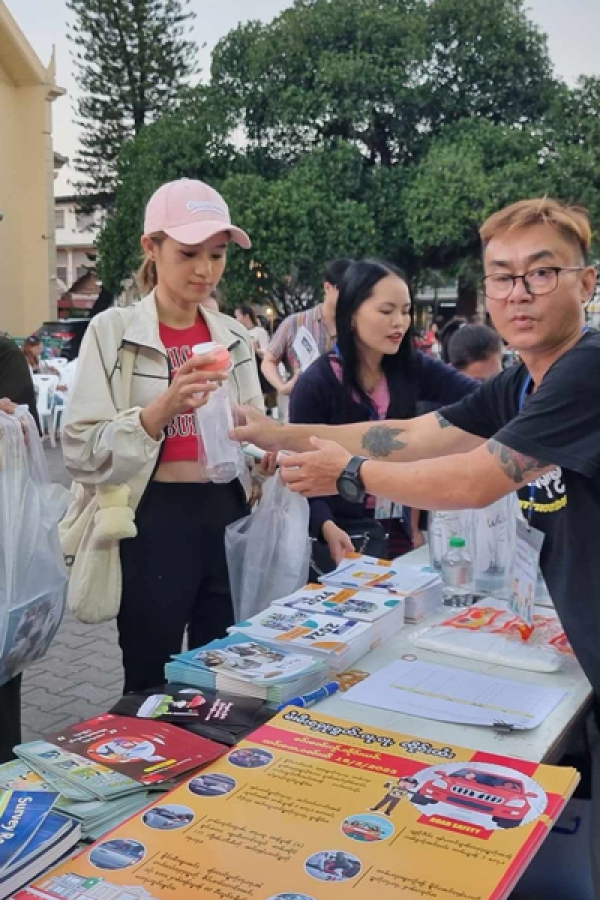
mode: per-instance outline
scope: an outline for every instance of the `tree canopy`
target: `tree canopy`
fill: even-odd
[[[479,249],[477,227],[488,213],[511,201],[546,193],[585,204],[600,218],[599,113],[600,81],[586,78],[573,90],[554,77],[544,34],[528,19],[522,0],[470,0],[300,0],[268,24],[252,22],[236,27],[214,49],[210,85],[187,92],[179,109],[148,127],[121,153],[118,164],[116,215],[107,225],[100,244],[102,275],[115,288],[138,257],[143,206],[153,189],[167,180],[185,175],[205,178],[224,193],[235,220],[251,234],[254,248],[248,255],[233,249],[224,286],[230,302],[253,301],[268,293],[282,313],[312,303],[326,261],[337,256],[379,255],[401,266],[414,286],[432,269],[461,274],[461,284],[472,281]]]
[[[506,124],[536,121],[547,109],[554,85],[545,38],[527,17],[521,0],[500,0],[492,5],[486,0],[435,0],[300,0],[267,25],[251,22],[235,29],[215,47],[211,71],[212,82],[245,130],[251,145],[268,146],[271,151],[290,158],[336,138],[357,144],[370,162],[386,165],[412,162],[424,152],[428,138],[449,123],[475,115]]]
[[[74,47],[73,56],[77,80],[82,94],[76,105],[77,122],[80,128],[80,149],[74,166],[85,177],[79,186],[80,191],[106,203],[113,189],[118,154],[129,139],[139,134],[144,126],[158,118],[175,105],[184,83],[196,70],[196,47],[186,34],[193,16],[188,8],[189,0],[67,0],[67,6],[75,16],[68,35]]]

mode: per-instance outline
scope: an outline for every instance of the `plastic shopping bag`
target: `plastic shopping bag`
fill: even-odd
[[[253,514],[231,524],[226,530],[225,543],[234,613],[236,622],[243,621],[264,610],[274,601],[295,591],[306,584],[310,560],[309,521],[309,507],[306,499],[290,491],[277,474],[265,482],[262,499]]]
[[[51,484],[44,453],[35,423],[25,408],[19,408],[15,415],[0,413],[0,684],[4,683],[45,654],[59,626],[64,610],[67,575],[58,535],[58,521],[64,514],[70,494],[63,486]]]
[[[517,494],[512,493],[484,508],[473,510],[473,545],[472,556],[474,567],[474,587],[476,592],[490,594],[499,597],[508,597],[511,590],[511,573],[515,550],[517,518],[520,514]]]

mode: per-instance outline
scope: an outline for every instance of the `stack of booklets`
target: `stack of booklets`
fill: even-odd
[[[324,660],[331,670],[338,673],[353,665],[360,658],[380,644],[383,639],[392,637],[404,626],[404,606],[402,598],[394,597],[383,592],[343,590],[330,586],[308,585],[290,596],[283,598],[249,620],[238,623],[228,630],[245,634],[276,647],[285,646]]]
[[[277,648],[244,634],[235,632],[222,639],[217,639],[202,647],[173,656],[171,661],[165,665],[165,675],[168,682],[185,684],[205,689],[222,691],[242,697],[252,697],[266,701],[268,707],[275,708],[291,699],[319,688],[330,680],[330,670],[324,661],[306,653],[295,652],[294,648]]]
[[[82,840],[95,840],[153,801],[155,791],[143,790],[129,796],[107,800],[89,799],[90,795],[79,790],[59,778],[53,778],[53,784],[46,780],[37,772],[26,764],[20,758],[0,765],[0,789],[28,789],[46,793],[58,794],[54,808],[56,812],[70,817],[80,826]]]
[[[367,623],[371,626],[375,641],[394,635],[403,627],[405,619],[405,597],[390,595],[381,591],[368,591],[343,588],[325,584],[308,584],[303,588],[273,604],[310,613],[338,616]]]
[[[110,711],[115,714],[133,716],[139,718],[170,722],[194,733],[231,747],[269,719],[273,713],[267,706],[264,700],[194,687],[184,684],[171,683],[143,692],[125,694]]]
[[[86,849],[17,894],[15,900],[92,900],[99,897],[144,900],[214,900],[218,897],[245,900],[328,900],[351,897],[402,900],[505,900],[553,826],[580,779],[575,769],[543,765],[414,738],[290,707],[221,759],[127,822],[100,843]]]
[[[56,862],[76,845],[80,837],[80,829],[76,822],[53,811],[58,794],[27,790],[0,790],[0,900],[9,897]]]
[[[382,592],[404,598],[405,604],[405,621],[411,623],[417,623],[439,609],[442,603],[442,583],[438,573],[423,571],[401,563],[400,558],[390,561],[364,555],[349,553],[336,569],[320,578],[323,583],[338,588]]]
[[[18,771],[12,763],[0,768],[0,779],[5,783],[24,782],[40,791],[55,790],[60,796],[58,808],[81,822],[84,837],[96,837],[151,802],[150,790],[167,790],[175,786],[177,778],[212,761],[224,752],[224,746],[184,731],[170,724],[106,714],[67,728],[44,739],[18,745],[15,749],[23,768]]]

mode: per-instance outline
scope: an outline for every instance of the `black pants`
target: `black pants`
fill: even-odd
[[[373,811],[378,811],[382,809],[384,813],[390,816],[400,801],[401,798],[393,797],[386,795],[373,809]],[[383,809],[386,806],[387,806],[387,810]]]
[[[125,672],[125,691],[138,691],[162,684],[164,680],[164,666],[172,654],[181,652],[184,633],[187,626],[190,649],[225,635],[227,627],[234,623],[224,545],[224,533],[227,525],[247,514],[248,508],[241,484],[237,480],[227,485],[183,483],[179,484],[151,482],[136,515],[137,538],[122,540],[120,550],[123,578],[122,602],[117,622]]]
[[[0,764],[8,761],[13,758],[12,748],[21,742],[21,674],[0,686]]]

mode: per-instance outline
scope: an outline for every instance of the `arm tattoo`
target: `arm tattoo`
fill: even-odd
[[[486,445],[488,450],[498,461],[503,472],[516,484],[531,481],[538,477],[539,472],[548,467],[550,464],[518,452],[491,438]]]
[[[452,427],[452,423],[447,420],[438,410],[434,413],[440,428],[444,429],[445,428]]]
[[[363,435],[362,446],[369,454],[372,458],[385,458],[395,451],[404,449],[408,443],[397,437],[405,430],[401,428],[394,428],[384,425],[378,425],[372,427]]]

